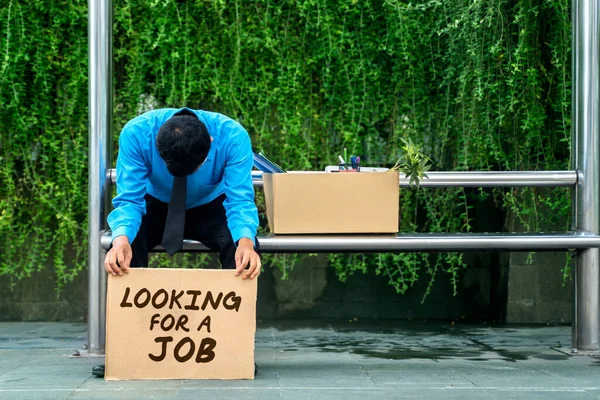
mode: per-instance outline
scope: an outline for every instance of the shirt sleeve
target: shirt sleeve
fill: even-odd
[[[252,240],[254,244],[258,226],[258,213],[254,199],[254,191],[251,172],[253,165],[252,147],[248,133],[239,124],[235,123],[234,128],[237,131],[231,136],[233,140],[229,146],[227,160],[224,169],[224,180],[226,198],[224,202],[228,224],[235,244],[242,238],[248,238]]]
[[[126,235],[131,244],[137,235],[141,223],[141,219],[146,211],[145,199],[144,198],[146,191],[146,183],[148,175],[148,168],[145,163],[142,152],[137,142],[133,137],[133,128],[126,128],[122,131],[119,141],[119,151],[116,168],[116,178],[117,194],[113,201],[114,210],[109,215],[107,219],[112,232],[113,241],[117,236]]]

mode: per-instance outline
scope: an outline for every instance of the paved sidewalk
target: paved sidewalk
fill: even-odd
[[[260,369],[255,381],[132,381],[106,382],[91,375],[91,368],[103,360],[68,357],[86,342],[86,325],[70,323],[0,323],[0,399],[240,399],[326,399],[330,400],[411,399],[600,399],[600,359],[586,356],[569,356],[571,327],[562,326],[524,327],[452,326],[446,323],[370,322],[283,321],[263,322],[258,323],[256,343],[256,361]]]

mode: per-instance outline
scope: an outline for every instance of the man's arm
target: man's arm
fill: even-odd
[[[255,278],[260,272],[261,265],[260,258],[254,249],[256,233],[258,226],[258,212],[254,200],[254,191],[251,173],[253,165],[252,148],[248,133],[238,123],[233,123],[233,129],[237,130],[231,135],[232,141],[228,149],[227,161],[224,170],[224,178],[226,198],[224,202],[229,228],[234,241],[237,245],[236,258],[236,275],[240,275],[247,265],[249,270],[244,273],[243,278]]]
[[[144,161],[141,150],[133,137],[134,130],[125,128],[119,139],[119,154],[117,160],[116,173],[117,195],[113,200],[114,209],[109,215],[107,219],[112,232],[112,247],[106,256],[104,265],[107,272],[117,276],[128,270],[132,255],[130,244],[132,243],[136,236],[140,226],[142,217],[145,213],[145,202],[144,197],[146,190],[146,182],[148,175],[148,169]]]

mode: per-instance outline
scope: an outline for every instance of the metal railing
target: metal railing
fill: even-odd
[[[384,252],[505,251],[551,251],[600,247],[600,236],[587,232],[551,232],[549,233],[455,233],[418,233],[391,235],[275,235],[259,236],[261,251],[267,253],[295,253],[359,252],[363,253]],[[574,171],[528,171],[506,172],[466,172],[430,172],[427,179],[421,180],[421,187],[428,188],[471,187],[575,187],[578,174]],[[188,252],[211,252],[209,248],[196,241],[186,240],[182,250]],[[262,171],[252,171],[253,184],[258,187],[262,187]],[[109,249],[111,237],[109,232],[102,237],[102,249]],[[409,186],[404,174],[400,174],[399,184],[402,188]],[[115,169],[110,169],[110,183],[115,183]],[[152,251],[164,251],[160,245]]]
[[[268,253],[379,253],[402,252],[457,252],[510,251],[550,251],[584,249],[600,247],[600,235],[576,232],[552,232],[531,234],[523,233],[403,233],[395,235],[275,235],[258,236],[261,252]],[[193,240],[184,240],[182,251],[187,252],[209,252],[213,251],[201,243]],[[108,249],[111,241],[110,232],[102,236],[101,242],[104,249]],[[165,252],[161,245],[153,249],[154,252]]]
[[[572,138],[573,160],[572,171],[528,172],[431,172],[428,179],[422,182],[422,187],[478,187],[569,186],[574,188],[572,232],[520,234],[405,234],[384,236],[326,235],[292,236],[265,236],[260,239],[262,251],[277,252],[318,252],[481,251],[512,251],[577,249],[574,287],[573,348],[581,353],[600,353],[600,203],[599,194],[600,172],[599,23],[599,0],[573,0],[573,133]],[[109,236],[104,235],[109,186],[114,179],[114,171],[105,168],[111,164],[111,94],[112,29],[112,0],[89,0],[90,64],[89,78],[90,98],[90,184],[89,215],[90,219],[89,268],[89,354],[100,354],[104,353],[104,339],[106,280],[101,261],[110,242]],[[208,251],[200,243],[185,241],[184,251]],[[256,175],[255,186],[261,186],[261,181]],[[407,182],[401,178],[400,185],[407,186]]]
[[[515,171],[508,172],[492,171],[471,171],[439,172],[434,171],[428,173],[428,178],[421,181],[421,187],[430,188],[457,187],[556,187],[575,186],[577,179],[577,175],[576,171]],[[262,188],[262,172],[253,170],[252,175],[254,185]],[[405,174],[399,173],[399,183],[400,187],[409,187],[409,183],[405,178]],[[111,184],[116,183],[116,169],[111,169],[108,174]]]
[[[387,252],[500,251],[551,251],[600,247],[600,236],[587,232],[552,232],[548,233],[444,233],[440,234],[426,233],[418,233],[391,235],[275,235],[259,236],[261,251],[267,253],[301,252],[307,253],[348,252],[360,252],[364,253]],[[470,187],[576,187],[577,175],[575,171],[529,171],[507,172],[466,172],[430,172],[427,179],[421,180],[421,187],[427,188]],[[188,252],[211,252],[209,248],[196,241],[186,240],[182,250]],[[254,186],[262,187],[262,171],[253,171],[252,175]],[[109,249],[111,237],[109,232],[102,237],[102,249]],[[402,188],[409,186],[404,174],[400,174],[399,184]],[[110,183],[115,183],[115,169],[110,169]],[[152,251],[164,251],[160,245]]]

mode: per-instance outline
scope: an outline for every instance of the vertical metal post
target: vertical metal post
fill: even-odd
[[[90,355],[100,355],[104,353],[105,343],[106,276],[103,267],[104,252],[100,243],[102,232],[105,228],[106,215],[110,193],[107,172],[110,165],[112,142],[111,134],[112,114],[112,0],[88,0],[89,18],[89,132],[89,191],[88,206],[89,242],[89,267],[88,278],[89,282],[88,303],[88,351]]]
[[[600,86],[599,63],[599,9],[600,5],[598,0],[574,0],[572,13],[573,21],[573,99],[573,144],[572,149],[574,166],[578,175],[574,203],[574,229],[598,234],[600,229],[600,179],[600,120],[599,97]],[[573,349],[579,352],[598,352],[600,348],[600,254],[598,247],[579,252],[576,259],[576,268],[574,281]]]

